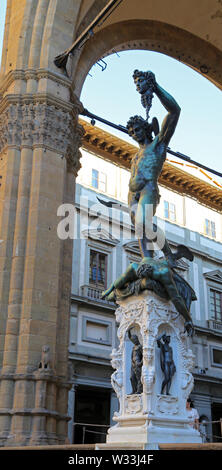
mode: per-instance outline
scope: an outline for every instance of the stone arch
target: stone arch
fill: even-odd
[[[150,50],[166,54],[178,60],[191,67],[204,76],[220,88],[222,88],[222,74],[219,65],[222,59],[222,52],[210,43],[183,29],[163,22],[151,20],[129,20],[110,25],[100,31],[91,38],[85,45],[81,55],[77,54],[77,59],[74,55],[73,63],[72,80],[75,87],[75,93],[79,96],[86,76],[94,63],[101,58],[110,54],[115,51],[129,50],[136,49]]]
[[[73,0],[66,0],[66,4],[64,9],[64,3],[59,0],[51,0],[47,12],[47,16],[45,20],[42,43],[40,54],[40,68],[49,68],[54,71],[58,72],[58,68],[54,64],[54,59],[59,50],[65,50],[71,43],[75,34],[75,29],[81,4],[81,0],[76,0],[74,3]]]

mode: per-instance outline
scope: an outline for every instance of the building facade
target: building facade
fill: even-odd
[[[82,152],[82,167],[77,178],[75,206],[75,222],[76,230],[74,244],[70,328],[69,358],[71,367],[72,387],[69,396],[69,413],[72,418],[69,424],[69,438],[71,442],[103,442],[114,412],[118,405],[116,396],[111,387],[110,378],[112,371],[110,360],[110,353],[117,345],[115,317],[116,304],[101,299],[101,292],[125,270],[129,263],[140,259],[139,249],[129,215],[127,205],[129,171],[99,157],[96,149],[89,151],[86,139]],[[222,233],[222,215],[210,206],[202,203],[195,198],[160,183],[160,203],[157,210],[156,218],[170,244],[173,251],[178,244],[186,244],[194,253],[194,261],[180,260],[178,270],[193,287],[197,296],[197,301],[193,302],[191,312],[196,332],[191,342],[191,346],[195,355],[195,367],[193,371],[195,383],[192,397],[200,416],[200,421],[206,423],[200,427],[206,435],[205,440],[220,441],[221,435],[219,420],[222,416]],[[209,177],[200,173],[198,168],[184,168],[182,178],[198,178],[200,187],[208,191]],[[117,204],[112,208],[101,205],[100,200],[112,201]],[[92,128],[94,133],[103,132],[105,139],[115,138],[103,131]],[[173,173],[177,170],[178,163],[165,162],[170,166]],[[216,183],[211,183],[212,193]],[[124,144],[119,139],[119,146]],[[158,251],[155,256],[161,256]]]

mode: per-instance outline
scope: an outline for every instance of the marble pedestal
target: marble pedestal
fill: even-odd
[[[154,446],[160,443],[202,443],[199,432],[190,426],[187,418],[186,405],[186,399],[190,394],[193,387],[193,379],[192,372],[194,355],[188,345],[190,340],[184,332],[184,319],[175,309],[171,302],[162,300],[150,291],[145,291],[141,295],[129,297],[119,302],[119,307],[116,311],[116,318],[119,325],[118,330],[119,348],[112,351],[112,365],[115,370],[110,380],[119,400],[119,412],[114,414],[113,420],[117,423],[109,429],[107,435],[107,444],[118,446],[140,444],[147,448]],[[161,386],[164,377],[160,364],[160,350],[157,345],[157,337],[165,332],[171,337],[170,345],[173,350],[173,357],[176,367],[176,371],[173,377],[169,395],[160,394]],[[143,360],[142,375],[143,391],[140,395],[132,394],[130,379],[131,355],[133,345],[128,336],[128,329],[133,328],[138,337],[143,348]]]

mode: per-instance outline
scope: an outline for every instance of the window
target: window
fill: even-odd
[[[212,349],[213,363],[221,366],[222,366],[222,350],[220,349],[213,349],[215,348]]]
[[[102,192],[106,192],[107,185],[107,181],[106,174],[101,172],[99,174],[99,188]]]
[[[204,228],[204,233],[209,236],[213,238],[216,238],[216,231],[215,222],[211,221],[212,220],[205,219]]]
[[[95,169],[92,169],[92,187],[96,189],[98,189],[103,192],[106,192],[107,190],[107,176],[106,174]]]
[[[104,342],[108,341],[107,340],[107,325],[104,325],[90,321],[87,321],[86,324],[86,337],[91,339],[91,340],[99,342],[99,341]]]
[[[83,321],[82,340],[85,341],[93,343],[103,344],[109,346],[111,346],[112,342],[112,323],[108,321],[99,320],[89,317],[84,316]]]
[[[93,250],[90,250],[90,257],[89,278],[89,282],[95,286],[103,288],[103,289],[106,288],[107,278],[107,255]]]
[[[164,217],[174,222],[176,221],[176,208],[175,204],[171,203],[167,202],[169,201],[164,201]]]
[[[98,189],[99,187],[99,173],[96,169],[92,169],[92,187],[95,187],[93,188]]]
[[[212,289],[210,289],[210,310],[211,318],[213,318],[215,320],[222,321],[222,292]]]

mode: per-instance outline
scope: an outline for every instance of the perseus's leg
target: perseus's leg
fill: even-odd
[[[120,289],[124,287],[127,283],[137,279],[136,272],[138,265],[137,263],[131,263],[128,267],[126,271],[118,278],[113,282],[109,288],[102,293],[101,297],[102,299],[106,297],[115,289]]]
[[[153,232],[155,232],[157,234],[156,239],[155,241],[158,247],[164,254],[167,259],[168,259],[171,257],[172,253],[172,251],[166,238],[164,233],[162,229],[154,223],[153,226]]]
[[[141,192],[135,216],[135,223],[136,235],[138,240],[140,251],[142,258],[146,257],[148,258],[152,258],[154,253],[154,248],[153,243],[156,239],[156,235],[153,226],[153,222],[152,220],[156,210],[156,202],[154,205],[151,201],[150,194],[144,190]]]
[[[139,194],[139,198],[137,200],[135,197],[131,199],[130,208],[130,213],[132,224],[134,225],[139,246],[140,252],[142,258],[146,257],[150,257],[149,258],[153,256],[153,250],[149,251],[147,249],[148,240],[145,235],[145,215],[142,204],[137,201],[141,199]]]

